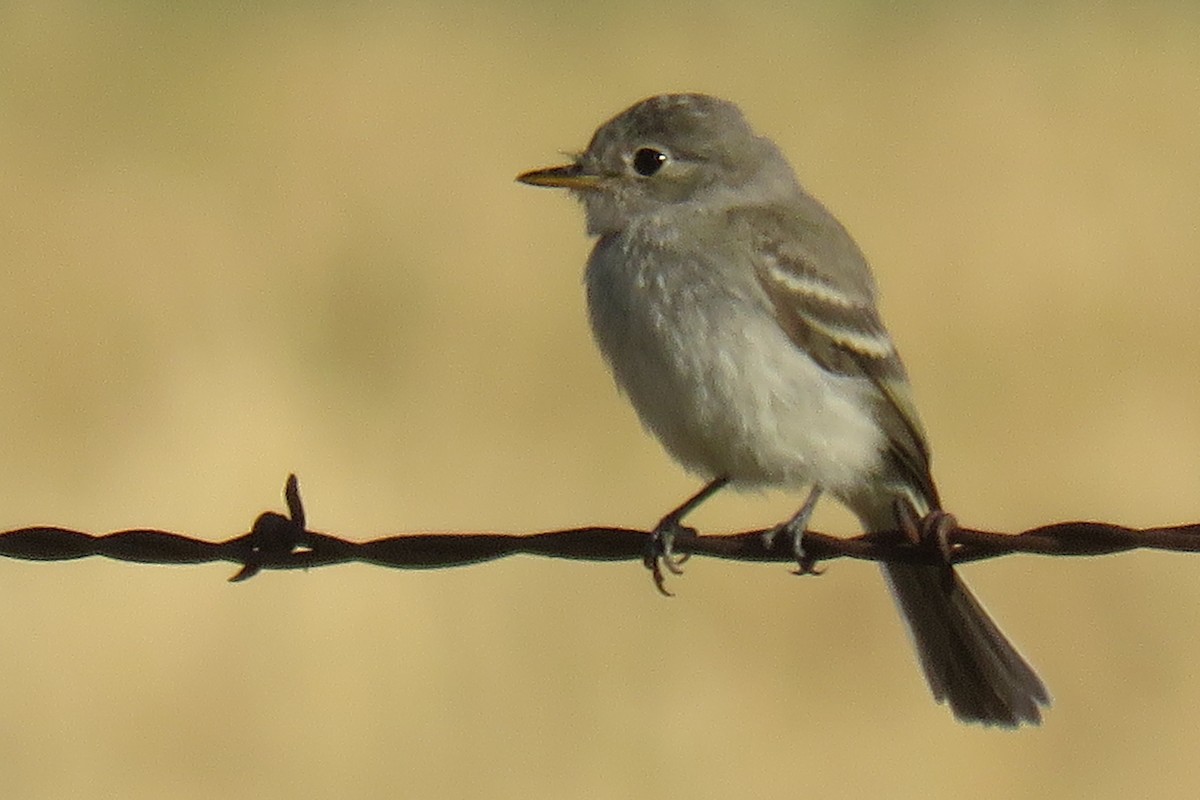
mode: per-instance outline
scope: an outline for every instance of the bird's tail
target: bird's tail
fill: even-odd
[[[938,702],[947,702],[958,720],[1007,727],[1041,723],[1041,706],[1049,706],[1049,694],[1037,674],[1000,630],[954,570],[947,566],[889,563],[881,566],[909,631],[933,695]],[[900,526],[893,502],[873,504],[869,512],[856,508],[866,530],[897,530]]]

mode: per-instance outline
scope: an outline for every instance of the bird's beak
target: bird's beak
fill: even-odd
[[[535,186],[559,188],[566,188],[576,190],[593,190],[600,187],[600,177],[593,174],[585,173],[578,164],[565,165],[526,172],[517,176],[516,180],[522,183]]]

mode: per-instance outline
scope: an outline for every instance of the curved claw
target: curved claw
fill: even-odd
[[[789,520],[764,535],[764,543],[768,549],[773,547],[775,538],[780,532],[784,533],[790,538],[793,552],[798,568],[792,574],[801,575],[818,575],[822,572],[815,567],[816,560],[806,552],[803,541],[807,526],[817,503],[824,491],[818,486],[813,486],[801,507]]]
[[[824,574],[825,570],[817,567],[817,560],[809,556],[804,556],[798,559],[798,568],[792,571],[792,575],[801,576],[811,575],[816,576]]]
[[[665,596],[674,596],[665,587],[664,566],[666,571],[678,576],[683,574],[682,564],[688,559],[689,553],[676,554],[674,550],[675,539],[680,536],[695,536],[698,532],[693,528],[681,525],[678,521],[669,517],[661,522],[652,533],[643,560],[645,567],[651,571],[655,585],[659,592]]]
[[[658,559],[647,559],[647,567],[651,570],[653,581],[658,592],[665,597],[672,597],[675,595],[667,589],[665,585],[665,577]]]
[[[797,569],[792,571],[792,575],[801,576],[812,575],[816,576],[824,574],[825,570],[817,567],[818,560],[807,552],[803,543],[805,531],[800,531],[793,534],[793,551],[797,565]]]
[[[657,590],[665,596],[671,596],[670,592],[666,590],[664,582],[663,565],[673,575],[683,575],[682,565],[690,555],[686,553],[675,555],[673,547],[676,536],[697,536],[697,531],[693,528],[682,525],[681,520],[698,505],[729,482],[729,478],[725,476],[718,476],[705,485],[698,492],[660,520],[651,535],[644,558],[644,565],[651,571]]]

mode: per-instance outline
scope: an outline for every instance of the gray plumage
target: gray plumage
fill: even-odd
[[[876,308],[876,286],[864,256],[842,225],[800,186],[784,156],[771,141],[754,133],[734,104],[707,95],[660,95],[638,103],[599,128],[585,152],[569,165],[522,174],[524,183],[570,188],[585,206],[588,233],[599,237],[585,270],[589,311],[595,337],[623,392],[628,395],[642,422],[686,468],[709,479],[726,478],[735,486],[816,487],[845,503],[869,530],[895,530],[898,497],[922,514],[941,507],[929,469],[929,452],[905,370]],[[909,628],[933,694],[963,720],[1006,726],[1040,722],[1040,707],[1050,702],[1043,684],[951,569],[890,563],[882,568]]]

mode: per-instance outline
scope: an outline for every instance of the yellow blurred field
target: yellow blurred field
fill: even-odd
[[[242,532],[261,509],[278,508],[285,474],[297,471],[313,527],[360,539],[408,530],[534,530],[598,523],[649,525],[695,487],[638,427],[589,342],[579,278],[588,248],[579,211],[566,198],[516,185],[512,177],[585,145],[594,125],[649,93],[698,89],[731,98],[788,153],[809,188],[835,210],[870,256],[932,440],[943,498],[965,524],[1007,531],[1074,517],[1150,526],[1200,518],[1200,14],[1188,4],[1077,4],[998,10],[987,4],[629,5],[570,10],[550,4],[268,4],[264,7],[16,2],[0,6],[0,522],[0,530],[44,522],[92,530],[156,526],[216,539]],[[961,727],[930,699],[881,580],[870,565],[834,564],[824,578],[795,580],[785,568],[693,561],[665,601],[638,567],[517,560],[456,571],[405,573],[354,565],[225,584],[232,567],[153,568],[98,561],[1,564],[0,795],[4,797],[383,797],[594,798],[1190,796],[1200,789],[1193,752],[1200,709],[1200,561],[1182,555],[1144,554],[1087,560],[1010,558],[967,568],[967,579],[1048,682],[1056,701],[1042,729],[1008,734]],[[709,531],[765,525],[789,513],[797,497],[725,496],[696,518]],[[851,518],[830,507],[818,512],[817,528],[853,534]]]

